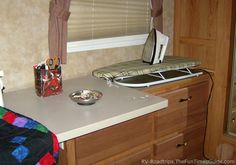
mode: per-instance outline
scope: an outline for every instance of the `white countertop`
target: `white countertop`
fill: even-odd
[[[43,98],[36,95],[34,88],[30,88],[12,92],[5,93],[4,96],[5,107],[10,109],[16,112],[32,118],[37,121],[46,126],[46,127],[57,135],[59,142],[62,142],[77,137],[117,124],[149,113],[167,107],[168,103],[167,99],[147,94],[138,90],[125,87],[109,86],[104,80],[89,76],[63,81],[63,90],[62,94]],[[101,91],[103,93],[103,97],[95,104],[87,106],[79,105],[72,101],[68,96],[71,93],[81,89],[92,89]]]

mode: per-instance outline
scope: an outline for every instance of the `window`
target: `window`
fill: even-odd
[[[72,0],[70,8],[71,14],[68,23],[68,52],[80,51],[114,47],[126,46],[143,44],[145,41],[148,33],[150,29],[150,0]]]

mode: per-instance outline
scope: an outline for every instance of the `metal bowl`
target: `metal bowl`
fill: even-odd
[[[102,97],[102,93],[100,91],[94,90],[84,89],[82,90],[76,91],[70,94],[69,96],[72,100],[78,104],[83,105],[89,105],[93,104]]]

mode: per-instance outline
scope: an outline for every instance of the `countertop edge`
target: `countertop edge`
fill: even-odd
[[[108,127],[124,122],[135,118],[138,117],[160,110],[167,107],[168,105],[168,101],[167,99],[163,99],[163,100],[155,104],[138,109],[127,113],[123,114],[110,118],[94,123],[83,127],[74,129],[69,131],[58,134],[57,135],[57,136],[59,143],[65,142],[65,141],[82,136]]]

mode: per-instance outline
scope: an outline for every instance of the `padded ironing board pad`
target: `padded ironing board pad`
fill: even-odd
[[[165,57],[162,63],[158,64],[151,65],[147,63],[143,63],[141,59],[130,61],[119,63],[105,67],[98,69],[93,71],[93,76],[101,78],[112,79],[116,77],[131,76],[142,75],[155,72],[161,72],[180,69],[193,67],[201,64],[199,60],[191,59],[183,57],[169,56],[165,56]]]

